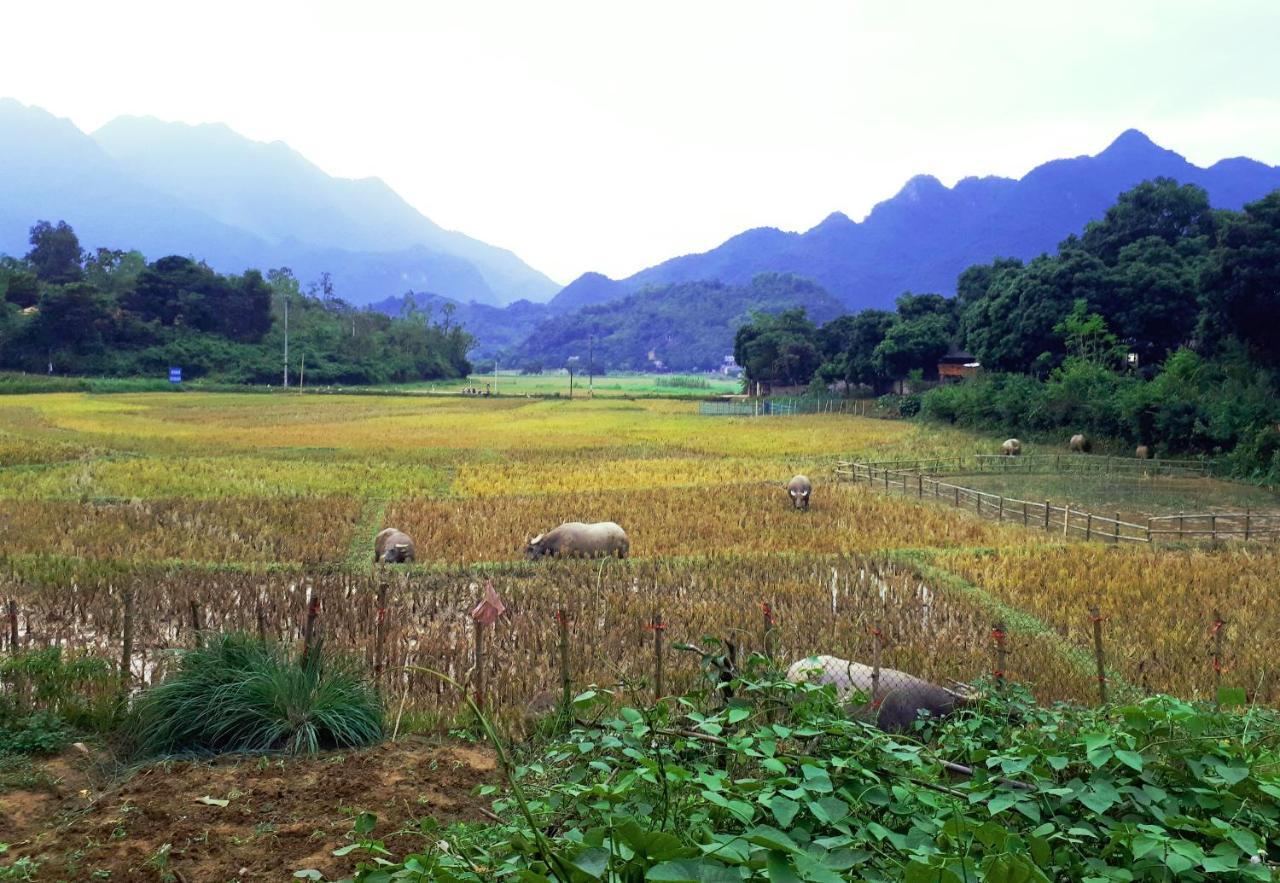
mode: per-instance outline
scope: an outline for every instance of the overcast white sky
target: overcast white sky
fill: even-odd
[[[1048,158],[1098,152],[1124,128],[1135,127],[1200,164],[1239,154],[1280,165],[1280,3],[1275,0],[1053,0],[937,0],[933,2],[806,2],[802,0],[591,0],[256,2],[3,1],[0,94],[48,109],[89,131],[121,113],[192,122],[223,122],[255,140],[284,140],[333,175],[381,177],[434,221],[508,248],[562,283],[591,268],[619,277],[677,254],[705,250],[744,228],[766,225],[805,230],[836,209],[858,219],[915,173],[932,173],[948,184],[969,174],[1019,175]]]

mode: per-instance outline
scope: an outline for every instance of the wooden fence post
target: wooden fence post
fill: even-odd
[[[1050,501],[1046,499],[1045,501],[1044,522],[1044,530],[1047,532],[1050,528],[1050,523],[1051,505]]]
[[[960,504],[960,489],[958,485],[955,488],[955,501],[954,505],[958,508]]]
[[[661,612],[655,612],[650,627],[654,634],[654,669],[655,675],[654,679],[655,701],[659,700],[663,697],[665,690],[663,666],[663,634],[665,627],[662,617]]]
[[[1007,630],[1004,621],[999,621],[993,626],[992,635],[996,659],[995,669],[993,673],[999,691],[1003,693],[1006,682],[1007,644],[1006,645]]]
[[[1214,697],[1214,712],[1220,711],[1221,705],[1221,682],[1222,666],[1223,632],[1225,622],[1221,617],[1219,611],[1215,609],[1213,614],[1214,620],[1212,628],[1213,640]]]
[[[198,602],[194,597],[189,600],[190,616],[190,622],[193,638],[194,646],[198,649],[202,646],[200,615],[200,610]]]
[[[1116,511],[1115,515],[1114,534],[1113,543],[1118,543],[1120,536],[1120,513]]]
[[[1086,540],[1091,539],[1092,525],[1092,513],[1086,513],[1086,527],[1085,536]]]
[[[1246,540],[1250,539],[1251,533],[1251,507],[1246,507],[1244,537]]]
[[[1216,513],[1211,513],[1210,517],[1211,529],[1211,539],[1215,541],[1217,540],[1217,517]]]
[[[1101,703],[1105,705],[1108,700],[1107,682],[1103,647],[1102,628],[1102,619],[1097,605],[1090,605],[1089,612],[1093,627],[1094,648],[1099,694]]]
[[[301,659],[302,666],[306,665],[314,648],[315,630],[315,624],[320,612],[320,600],[318,591],[312,585],[308,585],[309,599],[304,628],[303,641],[303,651]]]
[[[1024,527],[1028,524],[1028,503],[1025,501],[1023,501],[1022,506],[1022,523]]]
[[[1149,545],[1152,541],[1151,529],[1152,521],[1152,517],[1148,516],[1146,523],[1146,527],[1145,540]]]
[[[374,670],[375,686],[378,692],[382,692],[382,679],[385,663],[386,614],[387,610],[388,578],[385,568],[379,568],[378,573],[378,584],[376,600],[377,607],[375,635],[374,658]]]
[[[1178,537],[1179,541],[1183,541],[1184,517],[1184,512],[1180,511],[1178,515]]]
[[[923,474],[917,474],[917,482],[918,498],[923,498]]]
[[[1068,503],[1064,508],[1063,536],[1067,537],[1069,534],[1070,507]]]
[[[133,653],[134,611],[134,587],[130,584],[123,589],[123,629],[120,673],[121,683],[121,698],[127,698],[132,684],[131,662]]]
[[[17,604],[15,600],[11,599],[8,602],[8,611],[7,615],[9,627],[9,653],[16,655],[18,652],[18,617]]]
[[[484,642],[485,624],[477,619],[473,619],[474,627],[474,657],[475,679],[475,692],[474,699],[477,706],[483,710],[485,706],[486,687]]]
[[[870,704],[872,709],[878,708],[880,693],[879,687],[881,674],[882,633],[878,626],[872,626],[871,631],[873,642]]]
[[[571,706],[571,683],[569,663],[569,636],[566,611],[561,607],[557,612],[556,617],[559,633],[559,658],[561,674],[561,701],[562,713],[567,713]]]
[[[770,603],[765,602],[761,605],[763,617],[763,651],[766,658],[772,663],[773,659],[773,641],[774,619]]]

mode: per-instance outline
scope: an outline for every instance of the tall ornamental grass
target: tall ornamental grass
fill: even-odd
[[[248,751],[277,751],[292,754],[311,754],[325,748],[346,748],[371,744],[382,738],[382,711],[377,695],[357,660],[329,652],[320,644],[304,655],[247,634],[207,635],[205,645],[195,650],[183,651],[179,668],[159,685],[138,696],[126,727],[139,756]]]

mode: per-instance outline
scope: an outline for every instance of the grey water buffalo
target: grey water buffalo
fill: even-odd
[[[415,559],[415,549],[412,539],[406,534],[395,528],[386,528],[376,535],[374,546],[374,563],[412,563]]]
[[[1069,451],[1076,453],[1088,453],[1091,449],[1091,442],[1085,435],[1077,433],[1070,438],[1069,445]]]
[[[1151,451],[1149,445],[1138,445],[1135,451],[1135,457],[1139,459],[1151,459]]]
[[[803,475],[796,475],[787,483],[787,490],[793,505],[795,509],[808,510],[812,491],[812,485],[809,479]]]
[[[878,728],[887,732],[901,732],[909,728],[922,711],[935,718],[944,718],[978,697],[949,690],[910,674],[889,668],[880,668],[878,684],[873,684],[873,667],[827,655],[818,655],[795,661],[788,670],[787,679],[792,682],[834,686],[837,699],[842,703],[851,703],[857,693],[867,697],[867,702],[852,709],[855,714],[872,720]]]
[[[629,540],[624,530],[614,522],[585,523],[579,522],[566,522],[555,528],[531,539],[526,548],[526,555],[529,560],[535,560],[544,556],[563,557],[612,557],[625,558],[629,553]]]
[[[1022,446],[1020,440],[1016,438],[1010,438],[1003,442],[1001,448],[1001,453],[1006,456],[1019,456],[1022,452]]]

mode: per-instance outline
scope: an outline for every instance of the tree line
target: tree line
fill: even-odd
[[[1280,190],[1235,211],[1213,210],[1204,189],[1157,177],[1123,193],[1101,219],[1063,241],[1055,251],[1027,262],[1003,258],[967,268],[958,279],[956,297],[904,293],[895,312],[867,310],[816,326],[800,310],[756,318],[737,332],[735,355],[750,380],[789,384],[841,382],[881,393],[894,378],[936,379],[938,361],[952,349],[967,352],[982,364],[981,374],[962,383],[941,385],[908,404],[936,418],[1015,434],[1074,428],[1171,453],[1226,453],[1238,472],[1280,482],[1280,321]]]
[[[30,230],[30,251],[22,258],[0,256],[0,368],[38,373],[115,376],[165,376],[170,366],[182,367],[184,378],[206,377],[232,383],[274,383],[283,381],[287,311],[288,364],[293,383],[305,366],[306,381],[321,384],[371,384],[460,377],[471,371],[466,355],[473,341],[444,308],[438,322],[428,312],[409,308],[398,318],[360,309],[336,296],[328,273],[304,289],[288,268],[271,269],[266,275],[252,268],[239,275],[221,274],[193,258],[172,255],[148,263],[140,252],[105,249],[83,250],[73,229],[64,222],[39,221]]]

